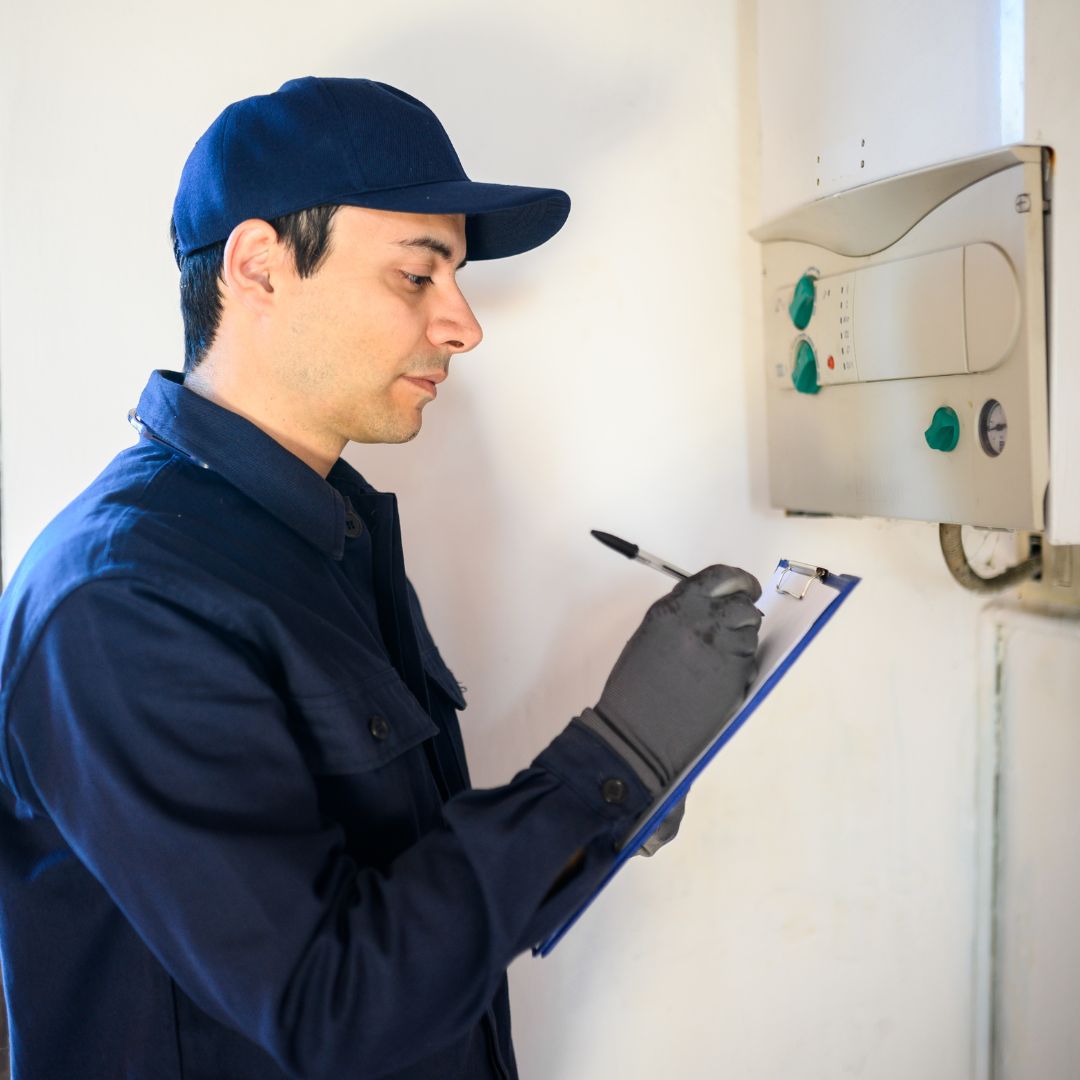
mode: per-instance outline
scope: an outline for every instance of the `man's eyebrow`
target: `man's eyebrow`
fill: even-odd
[[[430,236],[423,236],[414,238],[396,241],[397,245],[408,247],[418,247],[428,249],[439,255],[446,261],[450,261],[452,257],[452,252],[449,246],[442,241]],[[467,265],[467,259],[462,259],[456,269],[460,269]]]

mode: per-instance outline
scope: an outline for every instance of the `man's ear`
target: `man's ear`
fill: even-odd
[[[226,293],[257,315],[266,315],[273,309],[275,302],[273,280],[279,273],[283,265],[284,248],[272,226],[265,220],[255,218],[245,220],[233,228],[227,240],[223,256],[222,275]]]

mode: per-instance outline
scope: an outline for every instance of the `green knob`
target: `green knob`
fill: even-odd
[[[789,306],[789,314],[796,328],[802,330],[806,328],[810,320],[813,311],[815,296],[815,285],[814,278],[809,275],[805,274],[797,282],[792,300]]]
[[[950,407],[942,406],[935,411],[930,427],[925,430],[924,436],[929,448],[943,452],[952,452],[958,444],[960,431],[960,422],[957,413]]]
[[[794,386],[798,392],[808,394],[817,394],[820,388],[817,377],[816,357],[810,342],[804,339],[800,341],[796,353],[792,379]]]

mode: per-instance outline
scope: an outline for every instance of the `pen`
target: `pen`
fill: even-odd
[[[684,579],[692,575],[681,569],[652,554],[642,550],[638,546],[606,532],[591,529],[591,535],[607,546],[631,559],[635,559],[659,571],[680,579]]]
[[[639,561],[659,571],[680,579],[684,579],[691,576],[689,573],[625,540],[608,533],[597,530],[590,530],[592,536],[607,546],[629,558]],[[765,615],[759,609],[755,608],[760,614]]]

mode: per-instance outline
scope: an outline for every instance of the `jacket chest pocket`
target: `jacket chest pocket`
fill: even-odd
[[[333,696],[301,699],[298,703],[297,734],[315,783],[322,813],[343,828],[346,848],[361,865],[384,865],[409,846],[441,819],[441,800],[424,745],[439,729],[391,668]]]
[[[387,669],[334,695],[304,698],[299,701],[298,735],[310,769],[317,776],[364,774],[375,772],[434,736],[438,728],[392,668]]]

